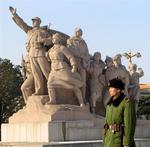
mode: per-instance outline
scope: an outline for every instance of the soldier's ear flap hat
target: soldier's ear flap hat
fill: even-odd
[[[40,22],[41,24],[41,19],[39,17],[36,17],[32,18],[32,21],[36,20]]]
[[[121,82],[123,81],[117,78],[114,79],[110,80],[109,81],[109,85],[108,86],[110,87],[117,88],[121,90],[124,90],[124,86],[125,86],[123,82]]]
[[[113,62],[113,59],[111,57],[107,56],[106,55],[105,63],[109,62]]]
[[[83,32],[81,28],[77,27],[75,28],[75,32],[81,32],[79,33],[83,34]]]

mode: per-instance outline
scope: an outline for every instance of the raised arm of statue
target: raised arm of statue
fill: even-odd
[[[9,9],[12,15],[12,18],[17,25],[24,31],[27,33],[31,28],[32,30],[32,27],[27,25],[20,16],[16,13],[16,9],[10,6]]]

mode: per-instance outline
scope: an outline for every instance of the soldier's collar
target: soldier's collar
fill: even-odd
[[[111,105],[112,104],[117,107],[122,101],[125,97],[124,93],[121,93],[120,96],[117,97],[117,98],[113,100],[113,98],[112,96],[110,100],[107,104],[107,105]]]

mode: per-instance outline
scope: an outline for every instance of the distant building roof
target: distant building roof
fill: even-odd
[[[140,84],[140,90],[141,96],[150,96],[150,84],[149,83],[147,84]]]
[[[150,89],[150,84],[140,84],[140,89],[142,90],[146,89]]]

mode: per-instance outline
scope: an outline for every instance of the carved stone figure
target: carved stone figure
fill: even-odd
[[[61,36],[57,33],[52,37],[52,41],[54,45],[49,51],[49,56],[51,63],[51,71],[49,75],[48,82],[48,92],[50,100],[48,103],[49,104],[56,104],[56,98],[55,89],[58,88],[70,89],[74,91],[76,96],[78,99],[80,106],[84,106],[84,104],[82,94],[80,89],[83,85],[83,83],[80,76],[76,71],[77,71],[77,65],[76,61],[74,57],[71,53],[65,46],[61,44]],[[70,65],[66,62],[68,61],[69,61]],[[67,61],[66,60],[67,57]]]
[[[111,57],[107,56],[106,57],[105,62],[106,66],[104,72],[105,70],[104,75],[105,75],[106,87],[104,89],[103,103],[106,108],[106,106],[107,104],[110,99],[109,90],[108,92],[108,87],[109,81],[115,78],[116,78],[117,74],[116,76],[116,68],[113,62],[113,59]]]
[[[29,96],[30,96],[34,93],[35,89],[34,84],[34,79],[31,69],[30,61],[28,53],[27,53],[24,59],[23,60],[22,67],[24,72],[23,74],[25,78],[24,77],[24,81],[22,85],[21,84],[21,89],[25,102],[27,101]]]
[[[31,67],[32,72],[34,79],[35,87],[35,91],[34,95],[41,95],[45,94],[45,88],[44,88],[46,84],[45,83],[46,79],[48,79],[48,77],[50,70],[50,66],[48,61],[45,56],[46,49],[44,46],[44,44],[48,43],[50,41],[51,43],[51,38],[48,38],[47,36],[47,32],[43,29],[40,27],[41,21],[42,20],[38,17],[36,17],[32,19],[33,25],[33,27],[30,26],[25,23],[19,16],[16,12],[16,11],[17,10],[12,7],[10,7],[10,12],[12,13],[14,22],[26,33],[27,33],[27,41],[26,45],[28,52],[29,50],[29,55]]]
[[[113,61],[116,68],[116,70],[115,75],[116,73],[115,79],[117,77],[123,81],[125,85],[125,90],[124,91],[127,96],[128,96],[128,89],[130,81],[129,77],[129,73],[124,65],[122,65],[121,60],[121,56],[122,58],[121,54],[118,54],[114,56]]]
[[[89,71],[90,75],[90,101],[92,108],[92,112],[95,113],[96,103],[99,98],[101,102],[102,101],[103,91],[105,89],[103,89],[105,85],[106,85],[105,80],[103,73],[104,67],[105,69],[105,65],[104,63],[101,59],[101,54],[99,52],[95,52],[93,58],[92,62],[91,60]]]
[[[77,61],[77,70],[81,76],[82,80],[83,80],[84,84],[82,88],[82,92],[84,100],[85,101],[86,101],[85,99],[86,83],[86,69],[88,62],[90,58],[88,48],[86,43],[83,39],[82,36],[83,32],[82,29],[78,28],[76,28],[75,31],[75,36],[74,36],[67,40],[67,46],[73,54],[75,57]]]
[[[54,123],[58,121],[62,122],[62,128],[65,121],[91,120],[87,122],[88,126],[94,126],[100,123],[98,116],[92,115],[91,111],[99,115],[104,116],[105,114],[106,107],[111,98],[108,92],[108,85],[109,81],[115,78],[121,79],[125,85],[125,93],[127,97],[129,88],[129,94],[134,101],[139,101],[139,78],[143,76],[144,73],[141,68],[138,72],[135,64],[130,65],[129,73],[121,62],[121,55],[117,54],[114,58],[106,57],[105,64],[101,58],[101,53],[95,52],[93,56],[89,55],[88,47],[85,41],[82,37],[83,32],[81,28],[76,28],[74,36],[71,37],[61,32],[51,29],[47,26],[41,26],[41,20],[38,16],[32,19],[33,27],[26,24],[22,18],[16,13],[16,9],[10,7],[9,9],[12,15],[14,21],[27,35],[27,40],[26,45],[27,51],[27,55],[23,61],[24,77],[24,82],[21,87],[22,93],[26,103],[26,106],[9,118],[9,122],[13,123],[46,122],[49,128],[49,122],[53,121]],[[63,131],[63,135],[69,133]]]
[[[142,69],[143,68],[138,68],[138,71],[137,69],[137,65],[135,64],[130,64],[129,66],[130,80],[130,86],[129,95],[131,98],[132,99],[138,102],[140,97],[140,93],[139,80],[144,74],[144,73]]]
[[[115,72],[116,72],[116,68],[113,63],[113,59],[111,57],[107,56],[106,57],[105,62],[106,64],[105,75],[107,86],[109,82],[109,80],[110,80],[114,79],[116,75]]]

